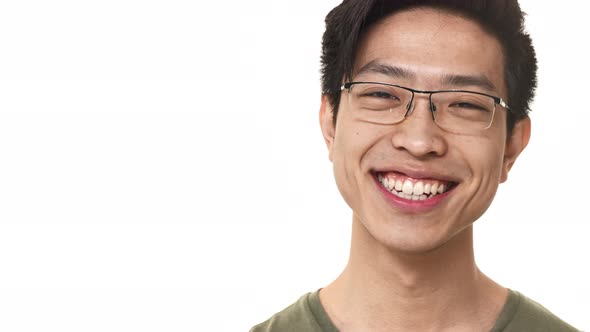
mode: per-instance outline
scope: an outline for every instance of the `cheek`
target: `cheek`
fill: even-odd
[[[488,164],[490,176],[493,176],[494,180],[495,181],[499,182],[501,176],[502,166],[503,164],[505,147],[504,144],[500,144],[496,143],[490,148],[487,155],[489,159]]]
[[[368,153],[370,153],[375,145],[379,142],[384,141],[384,136],[388,133],[382,128],[377,128],[373,125],[366,125],[352,121],[345,121],[347,122],[337,126],[335,134],[335,161],[338,161],[340,167],[344,167],[350,171],[358,172],[362,171],[366,173],[367,169],[362,169]]]
[[[463,138],[460,151],[460,155],[456,155],[457,158],[462,158],[462,163],[467,167],[466,171],[470,173],[464,184],[464,188],[457,197],[462,207],[459,209],[461,214],[460,219],[465,223],[472,223],[480,217],[490,206],[495,196],[500,182],[504,147],[495,143],[496,141],[490,138],[476,137],[472,138]]]
[[[472,142],[464,154],[469,156],[468,165],[470,165],[472,176],[474,177],[475,183],[479,186],[479,190],[486,190],[495,192],[500,182],[503,161],[504,149],[504,145],[499,143],[498,139],[487,138],[489,139],[479,139]]]
[[[340,192],[349,206],[353,207],[355,206],[361,192],[360,187],[367,178],[369,168],[364,162],[368,153],[378,140],[381,134],[374,128],[366,128],[359,124],[353,125],[346,122],[342,120],[342,124],[337,126],[335,136],[333,155],[333,164],[335,180]]]

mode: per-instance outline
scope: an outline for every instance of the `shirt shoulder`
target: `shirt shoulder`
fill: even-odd
[[[299,298],[297,301],[281,311],[275,314],[270,318],[264,322],[253,327],[249,332],[298,332],[302,331],[311,332],[324,332],[321,325],[313,311],[313,304],[317,301],[319,304],[319,299],[318,292],[311,292],[313,293],[308,293]]]
[[[567,323],[538,303],[530,299],[518,292],[510,290],[509,298],[498,320],[496,327],[492,332],[520,332],[524,331],[531,332],[581,332]]]

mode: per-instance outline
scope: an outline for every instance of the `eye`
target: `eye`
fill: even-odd
[[[364,94],[364,96],[371,97],[381,98],[386,99],[391,99],[398,100],[400,99],[396,96],[384,91],[376,91],[372,92],[368,92]]]
[[[488,110],[488,109],[480,105],[475,104],[467,102],[456,102],[448,106],[453,108],[457,108],[469,110],[485,111],[486,113]]]

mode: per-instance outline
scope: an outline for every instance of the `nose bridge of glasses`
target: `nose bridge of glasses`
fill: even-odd
[[[424,100],[428,106],[428,108],[434,121],[434,116],[435,106],[433,103],[432,98],[433,92],[427,91],[410,90],[412,94],[409,102],[407,106],[405,117],[407,117],[413,113],[416,108],[416,103],[420,100]]]

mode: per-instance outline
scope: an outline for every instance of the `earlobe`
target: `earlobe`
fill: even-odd
[[[320,113],[319,114],[321,131],[325,141],[327,147],[329,152],[329,158],[332,162],[332,153],[334,144],[335,130],[335,125],[333,119],[333,109],[327,97],[329,96],[323,95],[321,99]]]
[[[511,137],[507,138],[503,163],[502,167],[501,184],[507,180],[508,174],[517,158],[526,147],[529,141],[531,133],[531,122],[529,117],[526,117],[515,124]]]

